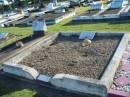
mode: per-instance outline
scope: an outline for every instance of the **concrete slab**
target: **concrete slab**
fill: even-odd
[[[56,75],[50,80],[51,84],[57,87],[63,88],[77,92],[89,94],[102,97],[107,97],[107,88],[103,85],[99,82],[101,81],[91,79],[87,79],[71,75],[67,74],[58,74]]]

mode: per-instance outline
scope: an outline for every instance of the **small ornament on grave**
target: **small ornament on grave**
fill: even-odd
[[[87,46],[91,44],[91,40],[87,39],[84,39],[82,43],[83,48],[84,47]]]
[[[22,41],[19,41],[15,44],[17,45],[15,46],[19,48],[24,46],[24,45]]]

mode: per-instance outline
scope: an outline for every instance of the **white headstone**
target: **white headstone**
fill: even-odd
[[[38,31],[47,31],[47,27],[45,21],[46,20],[34,20],[32,24],[32,26],[33,32]]]
[[[55,5],[56,7],[58,3],[57,0],[53,0],[54,7]]]
[[[128,4],[128,1],[126,0],[115,0],[110,3],[110,8],[121,8],[127,4]]]
[[[50,10],[54,9],[54,3],[49,3],[47,7],[48,10]]]
[[[91,40],[94,38],[95,34],[94,32],[81,32],[79,38],[79,39],[83,39],[87,38]]]
[[[98,10],[103,9],[103,5],[102,2],[93,2],[91,5],[91,9],[94,10],[100,9]]]

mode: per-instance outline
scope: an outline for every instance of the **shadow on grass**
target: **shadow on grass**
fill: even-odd
[[[100,96],[96,96],[92,95],[93,96],[87,95],[80,95],[73,93],[68,92],[63,90],[56,89],[44,86],[41,86],[35,83],[29,83],[31,82],[17,80],[13,78],[7,77],[3,75],[0,74],[0,97],[98,97]],[[13,95],[10,96],[10,94],[14,93],[13,94],[15,93],[13,92],[17,92],[17,94]],[[24,94],[26,93],[30,93],[30,91],[36,91],[35,92],[31,92],[31,94]],[[28,90],[29,90],[29,91],[25,91]],[[23,92],[24,91],[26,92]]]
[[[57,89],[44,86],[42,86],[37,83],[33,83],[25,81],[21,81],[13,78],[8,77],[0,73],[0,97],[100,97],[98,96],[92,95],[90,96],[89,94],[87,95],[88,94],[84,95],[84,94],[81,95],[69,92],[70,91],[61,90]],[[14,92],[18,92],[17,93],[17,94],[15,93],[15,95],[12,95],[11,96],[9,95],[13,93],[14,94]],[[27,95],[24,93],[28,93]],[[29,91],[26,91],[27,90]],[[26,92],[23,92],[24,91]]]
[[[46,96],[42,95],[42,93],[39,89],[35,84],[31,84],[27,82],[21,81],[18,80],[13,78],[8,77],[4,77],[6,76],[0,74],[0,97],[44,97]]]
[[[18,87],[20,88],[17,87],[16,89],[14,85],[14,87],[2,86],[0,83],[0,97],[12,97],[9,95],[13,95],[14,97],[18,96],[17,97],[23,96],[21,97],[46,97],[32,89],[25,88],[21,87],[22,88]],[[36,92],[36,94],[33,93]]]

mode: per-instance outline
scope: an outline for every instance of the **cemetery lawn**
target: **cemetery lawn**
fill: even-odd
[[[70,23],[72,22],[72,18],[68,18],[70,19],[66,19],[57,24],[53,25],[48,25],[48,31],[50,32],[54,32],[69,31],[67,32],[72,31],[78,31],[76,32],[85,31],[94,31],[109,32],[129,32],[130,30],[130,22],[124,23],[93,23],[89,24],[88,22],[88,24],[82,23],[84,24],[80,23]],[[19,39],[27,36],[31,34],[32,34],[32,28],[30,27],[8,27],[6,28],[0,28],[0,32],[10,32],[16,35]],[[89,9],[89,7],[80,7],[82,8],[77,8],[76,11],[77,14],[81,14]]]
[[[36,91],[27,89],[19,90],[12,89],[6,88],[3,87],[2,89],[0,86],[0,97],[44,97],[38,94],[37,93]]]

